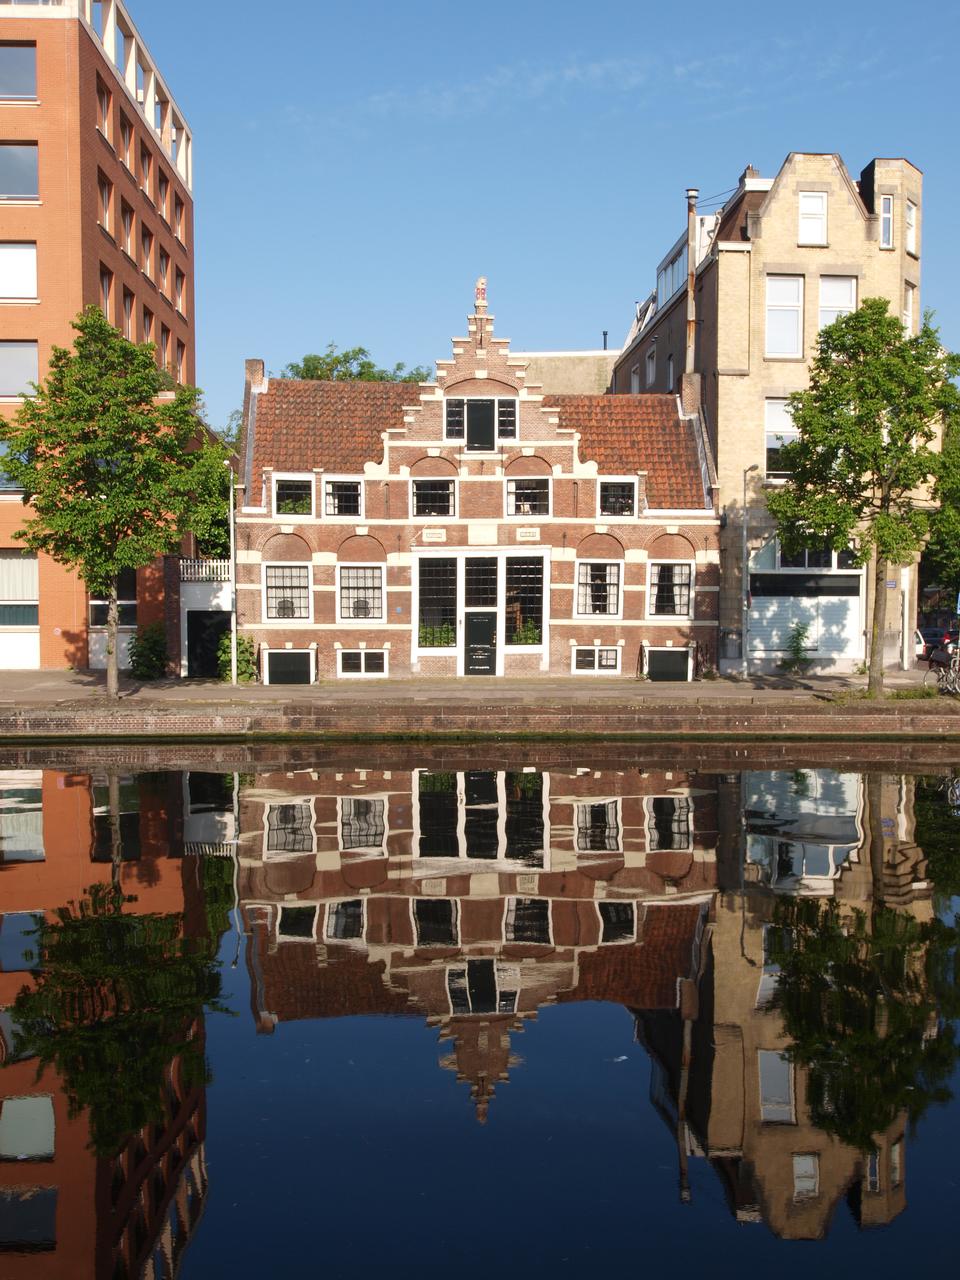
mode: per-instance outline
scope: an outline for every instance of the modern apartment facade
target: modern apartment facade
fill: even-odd
[[[704,420],[716,456],[721,513],[720,667],[726,671],[771,670],[784,655],[791,630],[798,622],[808,626],[808,653],[820,669],[849,671],[865,659],[867,623],[872,605],[870,574],[853,566],[849,554],[815,550],[793,559],[781,553],[765,503],[766,491],[785,480],[780,447],[796,435],[787,411],[787,396],[806,387],[819,329],[869,297],[883,296],[911,333],[918,328],[922,221],[922,174],[906,159],[873,159],[855,180],[838,155],[791,153],[774,179],[745,168],[732,195],[717,212],[698,214],[696,189],[688,192],[688,228],[659,263],[655,291],[640,305],[614,373],[612,390],[626,393],[674,389],[683,371],[699,374]],[[917,590],[915,566],[893,567],[888,580],[886,662],[910,665]],[[748,577],[742,573],[746,537]]]
[[[72,346],[71,320],[87,305],[97,304],[128,339],[156,343],[158,359],[174,380],[192,383],[195,377],[192,167],[192,138],[187,123],[121,0],[52,0],[48,3],[0,3],[0,413],[10,418],[31,384],[45,375],[53,345]],[[103,606],[89,600],[79,579],[43,555],[27,554],[13,536],[24,514],[19,494],[0,488],[0,668],[60,668],[104,665]],[[158,561],[122,582],[124,642],[140,624],[164,620],[164,569]]]

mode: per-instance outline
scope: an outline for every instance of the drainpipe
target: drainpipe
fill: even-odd
[[[687,204],[687,312],[686,335],[685,370],[686,374],[692,374],[695,369],[696,319],[695,287],[697,226],[697,217],[696,208],[699,192],[697,188],[688,188],[686,192]]]

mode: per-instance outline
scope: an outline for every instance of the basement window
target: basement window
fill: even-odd
[[[387,675],[387,658],[386,651],[382,649],[373,650],[338,650],[338,673],[342,677],[382,677]]]

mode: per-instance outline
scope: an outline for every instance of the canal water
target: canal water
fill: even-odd
[[[960,785],[941,756],[904,768],[894,754],[861,769],[814,743],[796,754],[587,744],[552,748],[445,747],[211,749],[9,752],[0,761],[0,1276],[10,1280],[248,1277],[454,1277],[664,1274],[702,1266],[721,1276],[765,1268],[779,1277],[860,1273],[876,1277],[955,1264],[960,1142],[960,970]]]

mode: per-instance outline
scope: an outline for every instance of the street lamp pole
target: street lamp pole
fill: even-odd
[[[236,578],[236,544],[235,511],[236,489],[233,471],[228,461],[225,465],[229,468],[229,524],[230,546],[230,618],[231,636],[230,645],[231,667],[231,685],[236,686],[238,682],[237,643],[237,601]]]
[[[743,498],[741,518],[742,547],[741,554],[741,673],[745,678],[748,673],[748,616],[749,612],[748,599],[748,540],[747,517],[747,481],[750,474],[759,470],[759,465],[755,463],[743,470]]]

